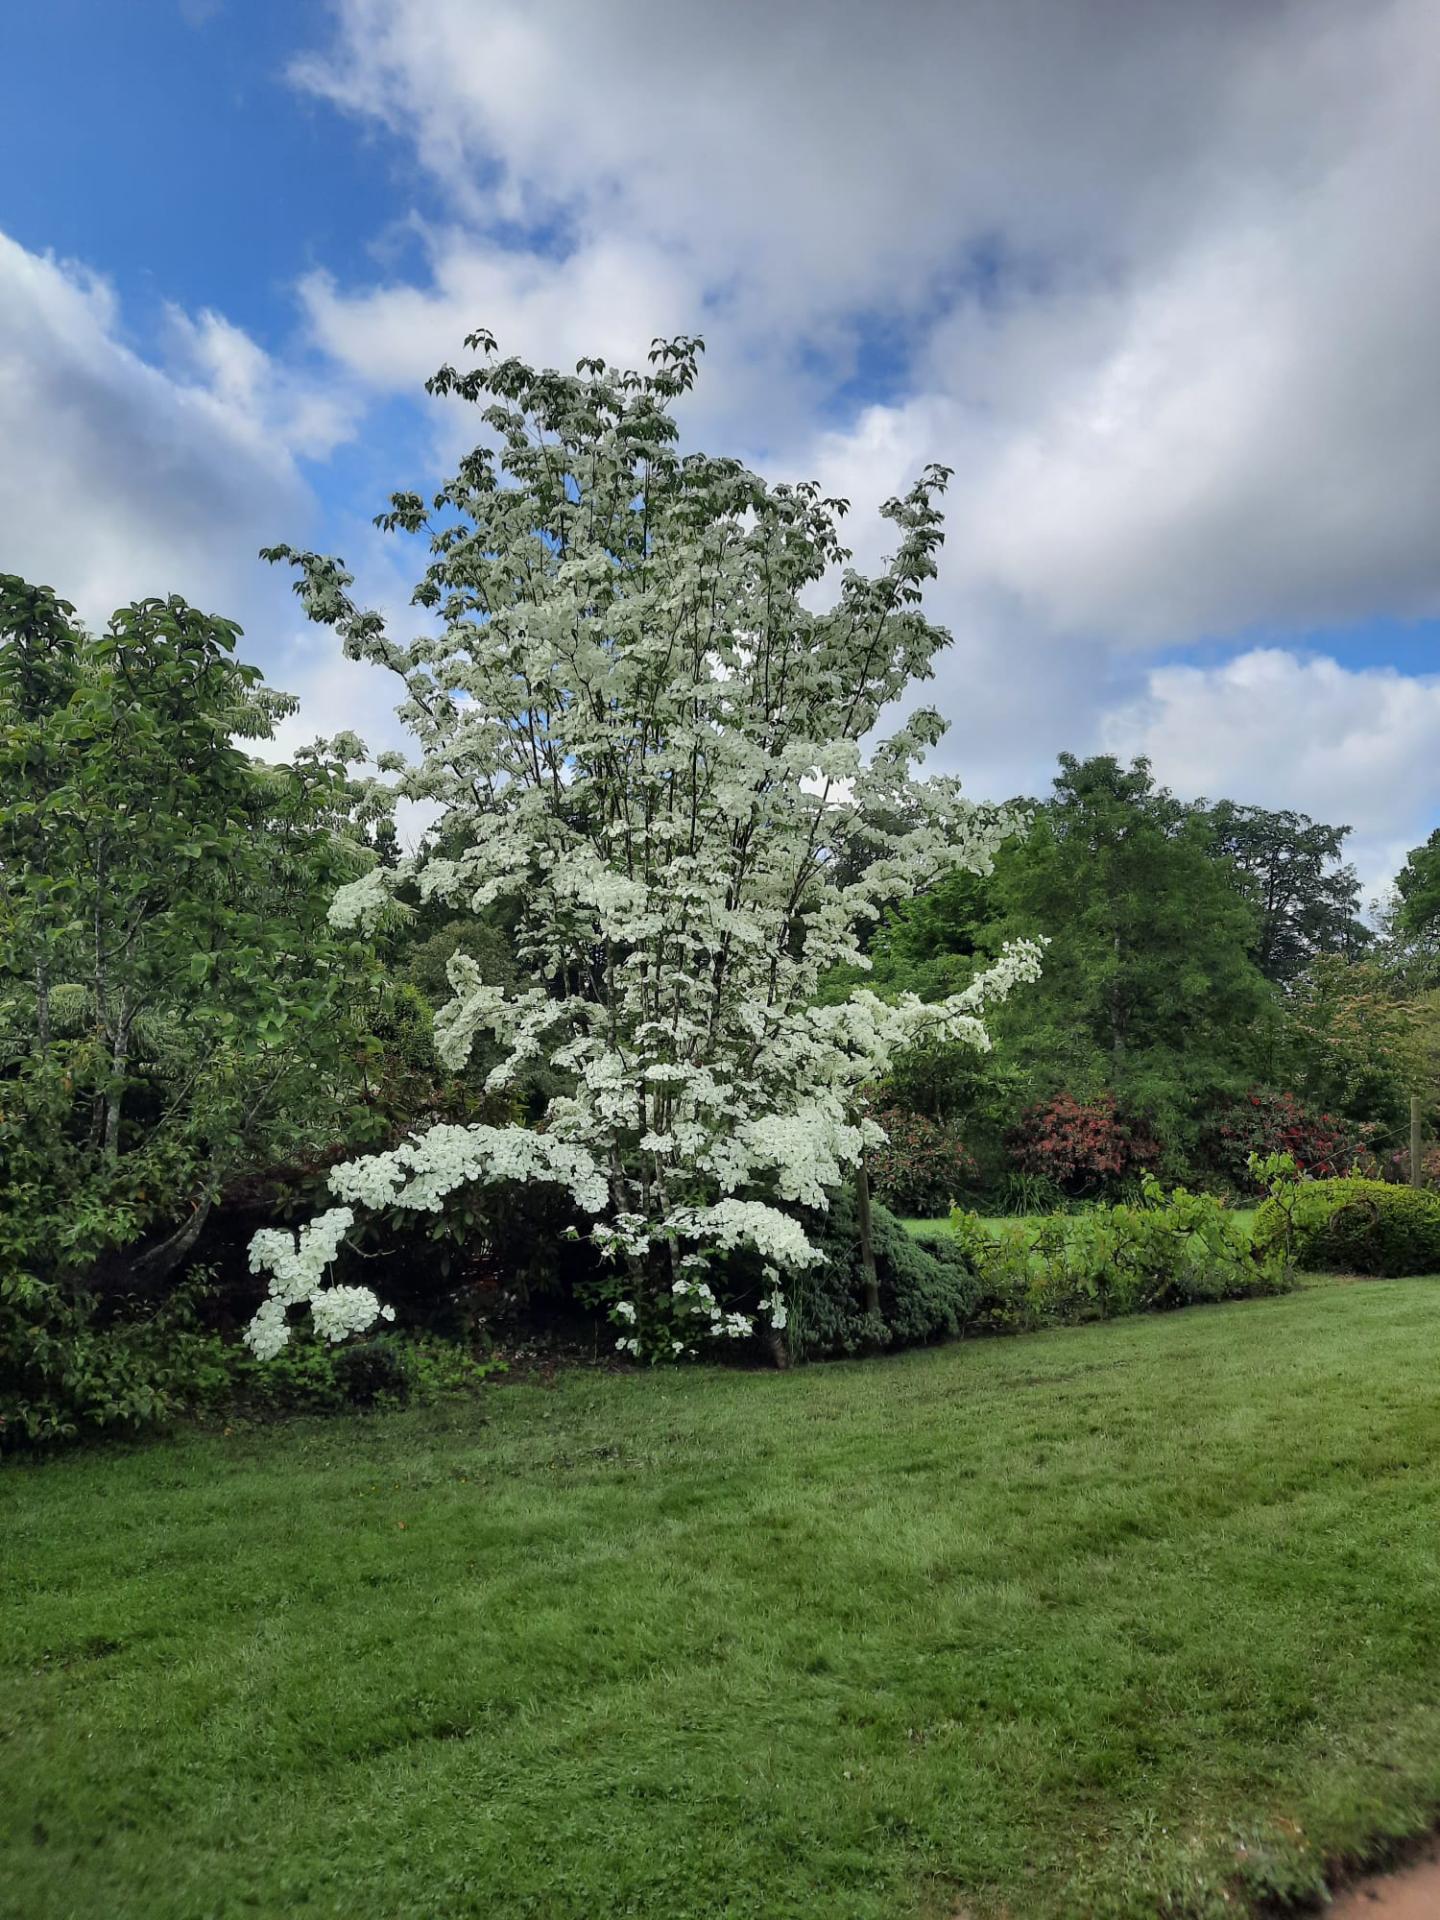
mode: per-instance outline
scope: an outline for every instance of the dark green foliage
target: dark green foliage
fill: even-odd
[[[1440,1194],[1370,1179],[1352,1177],[1303,1183],[1293,1206],[1294,1257],[1298,1266],[1307,1271],[1344,1272],[1383,1277],[1440,1274]],[[1258,1248],[1282,1245],[1288,1225],[1282,1207],[1271,1199],[1260,1208],[1253,1233]]]
[[[364,752],[352,735],[299,752],[290,766],[265,765],[235,743],[266,739],[295,703],[263,686],[258,671],[233,657],[238,629],[171,596],[118,609],[101,635],[87,632],[52,591],[0,576],[0,1272],[112,1293],[158,1289],[183,1268],[211,1207],[236,1175],[336,1140],[372,1142],[412,1098],[418,995],[388,987],[365,946],[338,938],[326,921],[332,892],[386,854],[388,798],[347,770]]]
[[[463,920],[448,920],[434,931],[406,943],[405,967],[409,977],[432,1007],[438,1008],[452,996],[446,968],[458,952],[475,961],[484,982],[514,992],[519,978],[509,931],[494,919],[471,916]]]
[[[854,1205],[849,1193],[838,1195],[830,1213],[807,1229],[828,1258],[800,1275],[792,1298],[790,1348],[796,1359],[832,1356],[885,1346],[912,1346],[972,1333],[1006,1333],[1284,1291],[1292,1282],[1283,1244],[1254,1247],[1246,1220],[1211,1196],[1163,1188],[1148,1178],[1139,1203],[1095,1206],[1030,1222],[1001,1223],[956,1209],[948,1229],[916,1239],[884,1207],[875,1207],[873,1235],[881,1309],[878,1323],[865,1314],[863,1277]]]
[[[393,1409],[408,1404],[426,1405],[450,1395],[472,1390],[505,1366],[499,1359],[478,1358],[459,1342],[422,1335],[385,1335],[336,1346],[301,1332],[273,1359],[258,1363],[242,1348],[226,1344],[227,1406],[235,1413],[339,1413],[355,1407]]]
[[[394,1337],[380,1337],[345,1344],[335,1350],[332,1366],[336,1384],[347,1403],[359,1407],[373,1406],[379,1401],[396,1405],[404,1404],[409,1398],[409,1379],[403,1347]]]
[[[884,1206],[872,1207],[872,1237],[879,1285],[880,1315],[878,1322],[863,1311],[864,1283],[854,1199],[848,1192],[838,1195],[828,1214],[808,1224],[807,1230],[826,1255],[825,1262],[800,1274],[791,1301],[790,1350],[797,1359],[836,1356],[883,1346],[905,1347],[956,1337],[964,1330],[976,1284],[959,1250],[920,1245]]]
[[[159,1306],[104,1306],[89,1294],[69,1295],[53,1284],[13,1270],[0,1276],[0,1452],[22,1447],[41,1448],[104,1429],[138,1430],[159,1425],[182,1411],[203,1411],[225,1397],[234,1383],[235,1354],[198,1326],[199,1285],[181,1287]]]
[[[455,1193],[439,1213],[394,1209],[378,1211],[366,1221],[359,1235],[372,1262],[365,1276],[398,1311],[404,1323],[421,1323],[442,1331],[453,1328],[455,1296],[467,1297],[477,1290],[501,1294],[521,1308],[570,1301],[597,1277],[602,1264],[588,1233],[590,1223],[559,1185],[536,1182],[475,1185]]]
[[[0,1281],[0,1451],[41,1450],[106,1431],[135,1433],[162,1428],[182,1417],[300,1412],[331,1413],[349,1408],[423,1403],[477,1386],[503,1363],[475,1357],[465,1344],[425,1335],[388,1336],[337,1346],[300,1334],[276,1357],[261,1364],[243,1346],[203,1325],[204,1283],[179,1286],[161,1305],[103,1302],[90,1295],[69,1299],[47,1283],[12,1276]]]
[[[1037,817],[1031,835],[996,863],[996,936],[1042,933],[1051,936],[1040,985],[1014,997],[994,1020],[997,1041],[1027,1073],[1038,1099],[1063,1090],[1082,1100],[1107,1088],[1129,1113],[1147,1116],[1174,1163],[1183,1163],[1197,1104],[1243,1075],[1269,990],[1251,957],[1257,914],[1227,865],[1211,857],[1202,824],[1153,780],[1148,763],[1062,757],[1053,797]]]
[[[901,1108],[889,1108],[874,1116],[889,1136],[884,1144],[868,1153],[867,1164],[873,1191],[882,1202],[898,1213],[927,1216],[943,1214],[965,1193],[974,1189],[978,1170],[956,1127]]]
[[[1357,955],[1373,937],[1360,918],[1360,886],[1354,867],[1340,863],[1349,826],[1328,826],[1291,810],[1274,811],[1224,800],[1208,807],[1203,801],[1193,811],[1205,830],[1215,858],[1228,862],[1258,911],[1253,957],[1264,976],[1273,982],[1288,986],[1321,954]]]
[[[1044,936],[1049,940],[1041,981],[1016,993],[988,1019],[996,1049],[986,1057],[899,1061],[892,1092],[932,1117],[956,1117],[991,1182],[1005,1170],[1002,1137],[1022,1109],[1063,1093],[1083,1103],[1108,1092],[1129,1115],[1146,1118],[1176,1172],[1187,1165],[1200,1109],[1254,1079],[1255,1040],[1271,1002],[1271,988],[1253,959],[1261,938],[1261,917],[1251,881],[1218,851],[1208,821],[1155,784],[1148,763],[1062,756],[1052,796],[1036,806],[1029,833],[1001,848],[990,877],[956,876],[899,910],[875,938],[873,984],[877,990],[936,997],[959,988],[1009,938]]]
[[[1436,828],[1422,846],[1411,849],[1396,879],[1396,891],[1399,903],[1396,918],[1399,931],[1409,939],[1433,942],[1440,934],[1440,828]]]

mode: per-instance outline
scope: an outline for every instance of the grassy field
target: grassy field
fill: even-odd
[[[302,1423],[86,1453],[0,1476],[5,1548],[0,1686],[0,1913],[29,1920],[225,1920],[272,1916],[863,1920],[1234,1915],[1255,1892],[1316,1890],[1324,1860],[1415,1830],[1440,1804],[1440,1440],[1435,1363],[1440,1281],[1316,1285],[1282,1298],[776,1375],[708,1371],[562,1375],[554,1386],[501,1386],[443,1411]]]

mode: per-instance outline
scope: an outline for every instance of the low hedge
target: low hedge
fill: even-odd
[[[1292,1282],[1283,1244],[1257,1248],[1239,1217],[1215,1198],[1178,1188],[1169,1191],[1147,1178],[1140,1202],[1099,1206],[1037,1222],[996,1225],[956,1210],[951,1223],[957,1247],[982,1284],[971,1329],[988,1332],[1016,1332],[1205,1303],[1257,1297],[1286,1290]]]
[[[1281,1247],[1288,1231],[1293,1231],[1294,1264],[1307,1271],[1338,1271],[1382,1278],[1440,1272],[1440,1194],[1356,1176],[1304,1182],[1289,1202],[1270,1199],[1258,1211],[1253,1232],[1257,1248]]]
[[[790,1298],[789,1350],[795,1359],[834,1357],[884,1347],[906,1347],[959,1337],[973,1320],[981,1284],[953,1238],[922,1246],[886,1207],[876,1204],[872,1210],[872,1240],[881,1310],[877,1319],[863,1310],[863,1271],[853,1195],[839,1194],[828,1214],[807,1220],[809,1236],[824,1252],[826,1260],[795,1277]]]
[[[886,1346],[905,1347],[964,1335],[1009,1333],[1215,1301],[1251,1298],[1284,1291],[1293,1281],[1283,1242],[1257,1248],[1240,1217],[1216,1199],[1147,1181],[1139,1203],[1092,1207],[1039,1222],[995,1224],[956,1208],[947,1227],[922,1245],[883,1207],[875,1206],[873,1236],[881,1312],[874,1318],[863,1313],[863,1279],[852,1197],[840,1194],[829,1215],[806,1222],[811,1239],[825,1251],[825,1262],[799,1275],[791,1291],[790,1351],[798,1359],[833,1356]]]

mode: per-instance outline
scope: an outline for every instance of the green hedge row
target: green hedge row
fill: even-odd
[[[1342,1272],[1381,1277],[1440,1273],[1440,1194],[1356,1176],[1302,1183],[1291,1196],[1267,1200],[1257,1214],[1254,1231],[1255,1244],[1261,1251],[1283,1247],[1289,1237],[1295,1263],[1304,1270]]]
[[[853,1205],[846,1195],[810,1231],[828,1256],[823,1265],[807,1270],[792,1301],[791,1352],[798,1359],[846,1354],[887,1345],[917,1345],[970,1333],[1012,1332],[1282,1291],[1292,1283],[1284,1245],[1255,1246],[1242,1220],[1214,1198],[1178,1189],[1166,1193],[1152,1180],[1139,1204],[1100,1206],[1034,1223],[997,1226],[957,1210],[947,1231],[918,1242],[884,1207],[875,1207],[873,1236],[880,1300],[879,1317],[864,1314],[861,1260]]]

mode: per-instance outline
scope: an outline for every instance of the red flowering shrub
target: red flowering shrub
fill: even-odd
[[[1158,1164],[1161,1148],[1144,1123],[1122,1117],[1113,1095],[1107,1093],[1085,1102],[1063,1092],[1028,1109],[1006,1137],[1006,1146],[1021,1171],[1044,1178],[1066,1193],[1079,1198],[1135,1179]]]
[[[1368,1145],[1357,1154],[1351,1170],[1365,1177],[1405,1185],[1410,1182],[1410,1155],[1407,1146],[1381,1153]],[[1423,1149],[1421,1158],[1422,1186],[1430,1190],[1440,1190],[1440,1144],[1433,1144]]]
[[[1293,1093],[1257,1086],[1223,1110],[1213,1125],[1208,1149],[1218,1171],[1242,1187],[1253,1186],[1247,1164],[1250,1155],[1290,1154],[1301,1174],[1316,1178],[1333,1178],[1350,1172],[1366,1144],[1370,1129],[1308,1107]]]
[[[891,1209],[902,1214],[933,1216],[946,1213],[961,1194],[976,1183],[977,1167],[955,1128],[902,1109],[888,1109],[874,1116],[890,1137],[884,1145],[869,1151],[866,1162],[874,1195]]]

